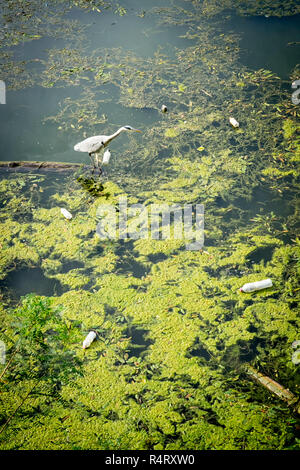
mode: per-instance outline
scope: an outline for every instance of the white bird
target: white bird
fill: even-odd
[[[77,143],[74,147],[74,151],[87,152],[92,159],[93,167],[93,172],[95,169],[97,166],[100,175],[102,172],[101,168],[99,168],[99,153],[114,139],[124,131],[130,131],[141,132],[141,131],[130,126],[126,125],[118,129],[114,134],[107,136],[103,135],[93,136],[86,139],[81,142]]]

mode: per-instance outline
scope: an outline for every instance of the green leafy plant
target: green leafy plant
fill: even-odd
[[[5,338],[11,345],[8,351],[8,361],[0,376],[0,385],[3,396],[8,397],[12,389],[17,389],[21,383],[22,399],[13,412],[9,414],[2,408],[5,402],[1,401],[1,416],[2,426],[0,430],[1,434],[22,405],[33,396],[41,393],[47,396],[56,396],[61,386],[71,376],[80,374],[80,361],[74,352],[69,350],[70,343],[76,339],[77,333],[77,324],[70,324],[63,319],[61,307],[52,307],[50,298],[43,298],[32,294],[24,296],[20,305],[7,314],[13,319]]]

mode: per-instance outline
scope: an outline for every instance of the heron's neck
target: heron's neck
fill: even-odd
[[[108,137],[106,144],[107,143],[111,142],[114,138],[115,138],[123,131],[125,130],[124,127],[119,128],[114,134],[113,134],[109,136]]]

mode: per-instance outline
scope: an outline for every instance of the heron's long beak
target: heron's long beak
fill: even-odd
[[[132,129],[137,132],[141,132],[143,131],[136,129]]]

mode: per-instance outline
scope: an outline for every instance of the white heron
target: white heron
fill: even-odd
[[[87,152],[92,160],[93,166],[93,173],[97,166],[100,175],[103,171],[99,167],[99,154],[101,150],[108,146],[109,143],[124,131],[130,131],[141,132],[141,131],[130,126],[126,125],[118,129],[114,134],[107,136],[103,135],[93,136],[86,139],[81,142],[77,143],[74,147],[74,151]]]

